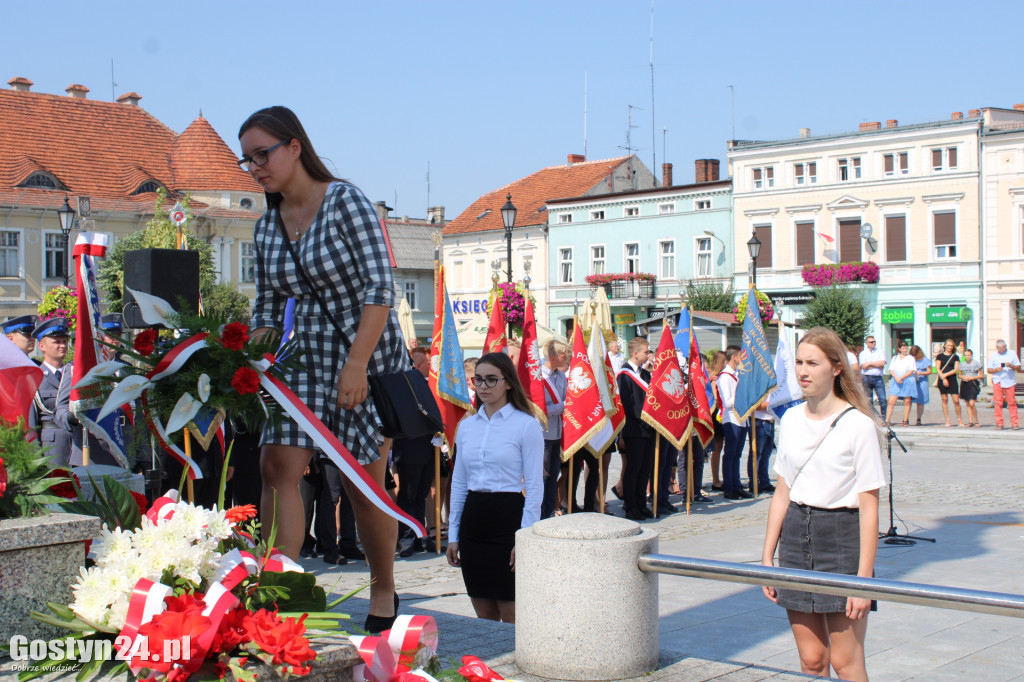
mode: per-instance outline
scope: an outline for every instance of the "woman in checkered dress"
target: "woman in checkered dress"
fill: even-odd
[[[319,159],[295,114],[284,107],[271,107],[255,113],[242,125],[239,136],[244,157],[239,163],[264,187],[269,208],[254,228],[256,297],[252,326],[256,333],[271,333],[282,325],[287,298],[296,298],[294,330],[306,369],[287,373],[282,379],[336,435],[383,488],[388,443],[378,438],[379,421],[367,389],[367,376],[407,369],[408,361],[394,306],[394,286],[385,239],[374,207],[357,187],[334,178]],[[304,535],[304,516],[298,484],[314,451],[314,443],[294,422],[285,421],[278,432],[267,428],[262,438],[261,469],[265,482],[261,517],[273,519],[275,489],[279,506],[277,543],[287,555],[297,558]],[[398,525],[345,480],[373,581],[369,615],[368,630],[389,628],[398,607],[392,572]],[[326,314],[293,261],[282,233],[282,224],[307,276],[328,307]],[[328,312],[341,327],[340,339]]]

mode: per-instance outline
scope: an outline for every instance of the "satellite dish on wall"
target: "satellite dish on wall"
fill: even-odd
[[[873,232],[873,226],[869,223],[864,223],[861,227],[860,232],[860,236],[864,239],[869,239]]]
[[[870,236],[866,238],[866,242],[865,246],[866,250],[869,255],[874,255],[878,250],[878,241],[874,238]]]

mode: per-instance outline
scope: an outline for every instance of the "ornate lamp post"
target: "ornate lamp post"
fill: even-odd
[[[505,205],[500,209],[505,230],[507,250],[507,282],[512,283],[512,234],[515,222],[517,211],[516,207],[512,204],[510,192],[508,193]],[[508,324],[508,338],[511,339],[512,335],[512,325],[510,321]]]
[[[748,250],[753,264],[752,273],[752,284],[756,290],[756,277],[757,259],[761,248],[762,242],[757,237],[755,232],[753,231],[751,239],[747,241]]]
[[[69,282],[69,272],[68,268],[69,252],[69,241],[70,233],[74,224],[75,210],[71,207],[67,196],[65,196],[64,205],[57,210],[61,232],[65,239],[63,269],[64,286],[68,288]]]

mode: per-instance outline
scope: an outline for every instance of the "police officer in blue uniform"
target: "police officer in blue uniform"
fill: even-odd
[[[56,402],[62,383],[66,382],[70,385],[72,378],[70,368],[65,368],[64,363],[68,348],[68,323],[65,318],[59,317],[44,321],[35,328],[32,334],[43,356],[41,367],[44,373],[44,377],[35,396],[29,418],[29,427],[36,429],[43,447],[49,448],[47,454],[55,458],[53,462],[60,466],[66,466],[69,461],[71,449],[71,434],[54,421]]]
[[[36,345],[36,340],[32,334],[37,324],[37,317],[33,314],[9,318],[0,324],[0,332],[6,335],[9,340],[30,357]],[[36,363],[41,364],[39,360],[32,358]]]

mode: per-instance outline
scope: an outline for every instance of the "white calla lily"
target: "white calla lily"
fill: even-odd
[[[88,371],[86,375],[73,387],[79,389],[95,384],[101,378],[114,376],[117,372],[127,366],[125,363],[118,361],[106,361],[98,364]]]
[[[211,388],[210,377],[205,373],[200,375],[199,380],[198,378],[197,392],[199,398],[202,403],[206,403],[208,401],[211,394]]]
[[[185,427],[198,413],[202,407],[202,403],[192,397],[189,393],[185,393],[178,400],[166,424],[166,433],[172,434]]]
[[[169,302],[159,297],[137,291],[128,287],[124,287],[132,294],[139,309],[140,315],[147,324],[152,325],[162,325],[168,329],[172,329],[176,326],[169,321],[168,317],[176,314],[176,312]]]
[[[132,375],[119,382],[111,392],[100,411],[96,421],[99,421],[122,406],[140,397],[145,390],[153,384],[145,376],[137,375]]]

